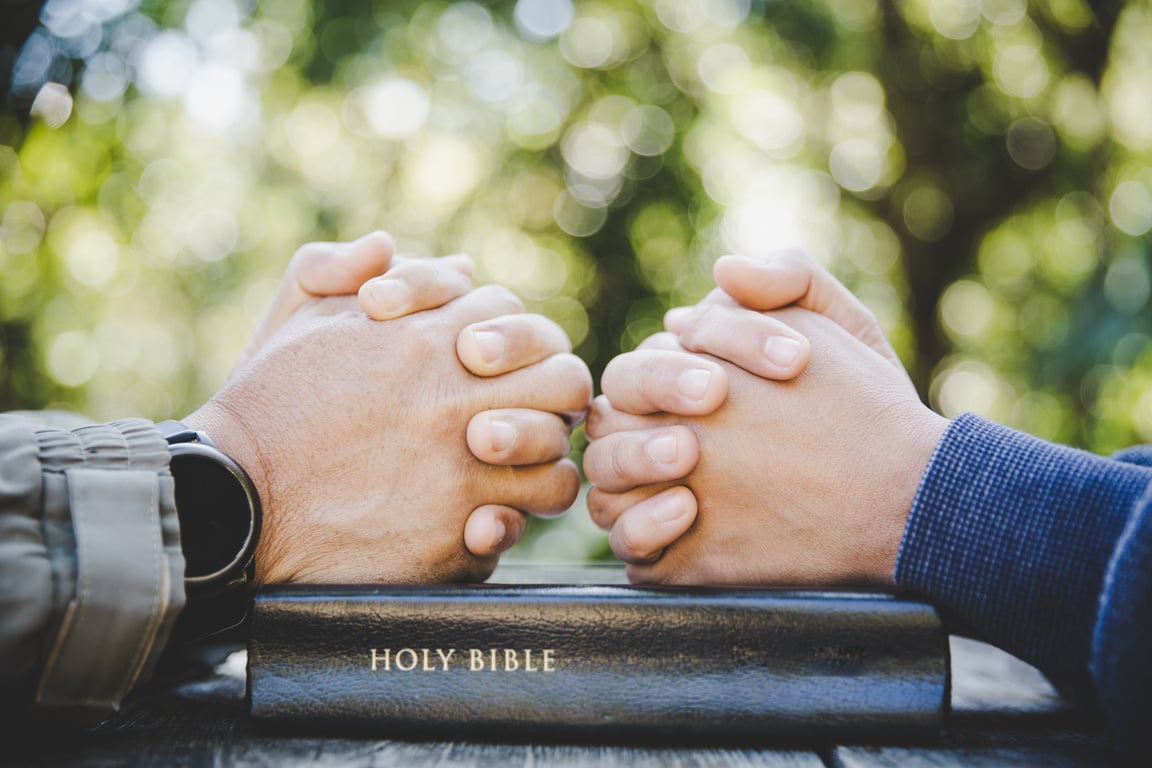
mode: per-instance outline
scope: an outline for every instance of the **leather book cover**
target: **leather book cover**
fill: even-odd
[[[756,743],[832,736],[863,739],[932,736],[943,728],[949,701],[948,637],[932,606],[888,594],[707,588],[648,588],[614,585],[492,584],[464,586],[280,586],[256,592],[249,646],[250,713],[260,725],[317,731],[358,731],[384,737],[491,740],[563,740]]]

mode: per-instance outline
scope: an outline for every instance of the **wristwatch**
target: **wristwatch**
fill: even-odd
[[[205,433],[197,431],[178,421],[166,421],[158,424],[169,446],[171,473],[174,479],[176,508],[179,521],[181,545],[185,561],[185,586],[187,601],[177,625],[176,634],[184,641],[196,640],[236,627],[246,618],[248,603],[248,587],[254,575],[254,556],[262,521],[260,499],[249,476],[238,463],[218,449]]]

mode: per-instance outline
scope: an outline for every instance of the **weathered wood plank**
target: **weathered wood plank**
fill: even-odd
[[[1114,755],[1101,729],[1061,697],[1037,669],[992,646],[969,639],[953,637],[951,643],[953,679],[951,728],[937,743],[911,749],[905,746],[875,747],[843,746],[832,751],[832,764],[837,768],[892,768],[912,765],[933,768],[1003,766],[1051,766],[1055,768],[1074,768],[1115,765]]]
[[[952,637],[950,644],[952,660],[952,709],[955,714],[1004,712],[1023,713],[1059,712],[1069,710],[1070,706],[1055,690],[1038,670],[1013,656],[992,646],[968,638]]]
[[[62,738],[52,729],[40,734],[22,733],[6,739],[0,764],[33,768],[108,768],[121,765],[267,768],[365,766],[402,766],[406,768],[465,768],[488,766],[582,768],[629,766],[640,768],[762,768],[823,768],[824,762],[816,752],[800,750],[681,748],[493,743],[453,743],[347,738],[298,737],[292,734],[269,734],[253,729],[245,711],[244,654],[237,654],[208,677],[161,687],[135,700],[112,724],[99,732]],[[492,734],[494,740],[510,737],[514,734]]]
[[[116,721],[97,733],[62,737],[58,730],[6,732],[0,764],[35,768],[181,765],[208,768],[224,765],[254,768],[289,766],[386,766],[460,768],[489,766],[583,768],[634,766],[638,768],[702,768],[780,766],[788,768],[871,768],[891,766],[1049,766],[1074,768],[1113,765],[1111,750],[1101,729],[1061,699],[1036,670],[985,644],[959,639],[952,644],[954,673],[952,726],[949,733],[922,744],[830,745],[820,750],[753,748],[667,748],[659,744],[640,746],[490,743],[447,743],[266,734],[253,729],[245,711],[244,655],[237,655],[210,675],[160,684],[133,701]],[[509,735],[493,734],[494,741]]]
[[[921,768],[1010,768],[1017,765],[1023,768],[1089,768],[1118,765],[1110,753],[1095,746],[1085,745],[1078,747],[1037,743],[1015,747],[952,749],[839,748],[834,752],[832,765],[836,768],[906,768],[912,765]]]
[[[314,743],[292,740],[248,746],[221,754],[222,764],[250,766],[254,768],[332,766],[389,766],[451,768],[482,768],[488,766],[515,768],[611,768],[617,766],[635,768],[823,768],[824,762],[813,752],[761,750],[693,749],[659,749],[554,745],[527,745],[452,743],[358,742],[336,738]]]

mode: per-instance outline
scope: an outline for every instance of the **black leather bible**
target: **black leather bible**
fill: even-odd
[[[830,737],[863,739],[932,736],[944,727],[948,704],[949,664],[947,635],[932,606],[888,594],[747,589],[655,588],[585,585],[490,585],[430,587],[370,586],[288,586],[262,589],[255,596],[248,665],[251,714],[260,725],[315,731],[356,731],[391,738],[689,743],[765,743]]]

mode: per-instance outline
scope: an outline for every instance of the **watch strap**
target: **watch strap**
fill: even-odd
[[[202,642],[208,637],[213,642],[244,624],[249,608],[249,587],[253,580],[255,567],[254,555],[262,520],[259,498],[249,477],[240,465],[218,449],[208,435],[175,420],[157,423],[169,446],[173,474],[176,480],[177,512],[181,522],[181,535],[190,571],[196,571],[194,564],[203,553],[196,550],[219,538],[215,528],[204,529],[204,519],[216,515],[215,522],[222,523],[223,538],[231,542],[225,554],[214,553],[210,560],[221,562],[221,567],[210,566],[185,575],[185,588],[188,602],[177,623],[175,634],[180,643]],[[219,495],[201,493],[209,486],[221,483],[230,484]],[[191,497],[198,508],[181,507],[181,500],[188,502]],[[187,486],[181,491],[181,474]]]
[[[157,424],[169,445],[195,442],[206,445],[212,448],[218,448],[206,433],[190,428],[182,422],[175,420],[166,420]]]

